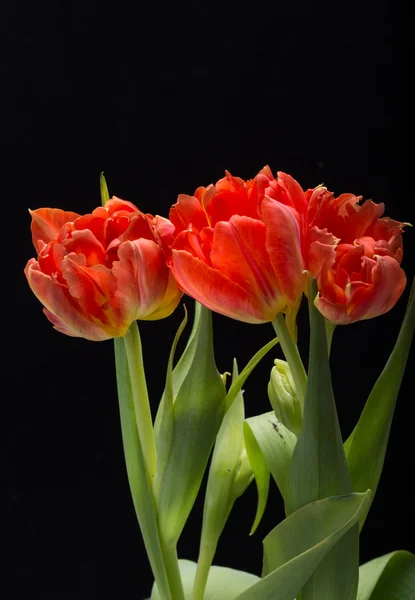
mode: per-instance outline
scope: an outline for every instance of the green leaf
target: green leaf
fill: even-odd
[[[273,411],[254,417],[248,418],[245,423],[245,430],[249,429],[255,439],[266,462],[267,466],[273,477],[283,497],[285,492],[292,457],[297,440],[296,436],[277,419]]]
[[[258,492],[258,502],[255,520],[250,533],[251,536],[258,526],[262,518],[266,505],[269,488],[269,470],[259,447],[249,428],[247,430],[244,423],[243,430],[246,450],[252,470],[253,470]],[[247,378],[259,362],[278,342],[278,338],[275,338],[269,342],[255,354],[243,370],[239,376],[234,379],[228,392],[226,400],[226,410],[229,410],[240,391]]]
[[[168,461],[173,437],[174,425],[174,402],[173,379],[174,381],[173,368],[174,356],[178,342],[187,323],[188,317],[186,306],[184,305],[185,315],[177,331],[172,345],[167,368],[166,381],[164,393],[159,408],[154,428],[157,454],[156,471],[153,488],[156,499],[158,499],[161,483]]]
[[[359,584],[357,600],[414,600],[415,596],[415,555],[409,552],[403,551],[397,551],[375,559],[361,566],[359,572]]]
[[[357,519],[371,499],[371,493],[369,489],[365,494],[355,493],[340,496],[336,496],[313,502],[293,513],[271,531],[264,540],[264,566],[262,576],[264,577],[296,557],[316,546],[327,543],[334,535],[337,539],[345,534],[346,530],[354,525]]]
[[[313,301],[317,293],[316,282],[312,281],[309,287],[310,343],[309,368],[302,428],[293,455],[286,489],[285,500],[286,511],[288,515],[311,502],[331,496],[341,495],[354,491],[345,456],[332,387],[328,353],[325,320],[314,305]],[[339,600],[355,600],[358,582],[358,527],[354,527],[325,559],[302,592],[302,600],[313,598],[335,598]]]
[[[244,591],[261,579],[257,576],[245,572],[223,567],[213,566],[210,571],[207,585],[204,600],[235,600]],[[196,563],[186,560],[179,560],[180,571],[182,578],[185,595],[185,600],[193,600],[193,586],[196,570]],[[150,600],[162,600],[155,583],[153,587]]]
[[[387,363],[375,384],[368,398],[357,425],[344,445],[355,491],[361,491],[369,487],[375,493],[378,485],[382,470],[394,411],[409,352],[415,324],[415,281],[412,288],[407,308],[397,341]]]
[[[249,425],[245,422],[243,426],[245,446],[249,461],[254,474],[254,476],[257,488],[258,498],[257,509],[254,521],[250,533],[251,536],[256,530],[263,516],[267,502],[269,490],[270,472],[267,464],[259,446],[255,438]]]
[[[233,381],[231,386],[227,394],[226,403],[226,410],[228,410],[234,400],[248,377],[260,361],[278,342],[278,338],[274,338],[260,349],[252,358],[245,367],[237,378]]]
[[[214,357],[211,312],[196,302],[194,327],[183,355],[173,373],[174,417],[174,427],[168,461],[161,481],[158,502],[159,526],[166,544],[170,545],[176,543],[186,522],[198,492],[212,447],[224,414],[226,391],[223,381],[216,367]]]
[[[124,342],[123,338],[115,338],[115,359],[121,426],[127,472],[133,501],[146,550],[155,579],[163,594],[163,598],[171,598],[160,542],[157,521],[156,509],[153,500],[150,483],[145,468],[144,459],[139,440],[135,414],[134,401]]]
[[[253,478],[253,472],[246,454],[243,433],[243,427],[245,415],[242,391],[237,396],[224,417],[216,440],[210,468],[205,497],[201,538],[194,592],[194,600],[203,600],[204,589],[220,536],[224,528],[230,512],[235,501],[245,490]],[[233,380],[237,379],[238,373],[236,361],[234,361]]]
[[[101,198],[101,202],[104,207],[107,202],[108,202],[110,198],[109,194],[105,177],[103,172],[101,172],[100,177],[100,186]]]
[[[195,301],[195,311],[193,327],[184,351],[172,372],[171,380],[166,380],[166,386],[157,412],[154,426],[154,430],[157,448],[166,442],[159,439],[162,435],[160,431],[162,427],[162,423],[164,410],[164,400],[167,393],[173,396],[173,403],[176,398],[178,391],[182,385],[192,366],[198,346],[198,303]],[[178,339],[183,329],[183,321],[176,335],[170,355],[170,359],[173,359]],[[169,376],[170,360],[167,375]]]
[[[353,529],[370,501],[371,494],[369,490],[366,494],[349,494],[344,496],[327,498],[307,505],[293,513],[268,534],[264,541],[264,563],[263,578],[239,596],[237,600],[292,600],[299,594],[318,566],[331,550],[349,531]],[[339,597],[337,589],[334,594],[316,594],[316,600],[331,600]]]

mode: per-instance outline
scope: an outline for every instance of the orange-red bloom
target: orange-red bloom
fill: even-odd
[[[309,229],[325,228],[339,240],[332,254],[328,253],[319,266],[318,281],[319,294],[315,301],[316,306],[325,317],[334,323],[344,324],[381,315],[393,308],[406,286],[406,276],[400,265],[403,253],[402,242],[402,231],[404,224],[382,216],[384,212],[384,204],[378,205],[369,200],[360,205],[360,198],[350,194],[343,194],[336,198],[322,186],[307,191]]]
[[[290,185],[285,174],[278,173],[278,179],[269,179],[263,191],[264,195],[297,207],[301,219],[302,251],[305,267],[318,282],[319,294],[314,303],[325,317],[336,324],[344,324],[377,316],[390,310],[398,300],[406,285],[406,276],[400,265],[402,258],[402,229],[404,224],[382,216],[384,212],[384,205],[367,201],[359,205],[361,198],[350,194],[342,194],[337,198],[322,185],[304,193],[299,184],[290,178]]]
[[[45,307],[44,312],[57,330],[68,335],[96,341],[125,336],[131,323],[137,319],[151,320],[163,318],[172,313],[179,301],[181,294],[166,263],[166,241],[171,240],[173,227],[167,219],[145,215],[129,202],[114,198],[105,205],[84,216],[58,209],[42,208],[31,212],[32,220],[31,226],[33,242],[38,254],[37,260],[33,258],[27,262],[25,273],[32,290]]]
[[[170,219],[175,228],[170,265],[180,287],[188,294],[212,310],[245,322],[258,323],[273,320],[279,312],[289,312],[297,303],[303,292],[305,284],[303,246],[306,229],[301,215],[306,209],[306,200],[300,187],[289,175],[279,174],[276,199],[264,193],[265,189],[274,179],[270,169],[266,166],[254,180],[246,181],[228,174],[214,185],[198,188],[194,196],[180,195],[177,202],[170,211]]]

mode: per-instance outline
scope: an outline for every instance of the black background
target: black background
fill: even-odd
[[[86,0],[63,3],[8,2],[1,10],[2,70],[2,345],[2,463],[4,573],[10,575],[13,587],[6,597],[49,598],[146,597],[151,589],[151,576],[131,502],[123,460],[113,364],[112,342],[93,343],[55,333],[28,287],[22,269],[33,254],[27,209],[49,206],[86,213],[99,204],[99,173],[104,170],[111,193],[136,203],[143,211],[167,215],[179,192],[189,193],[222,177],[225,169],[246,179],[265,165],[291,173],[306,189],[322,182],[337,194],[350,191],[386,204],[389,217],[415,222],[408,156],[409,138],[408,13],[404,2],[351,3],[294,2],[250,3],[222,2],[105,4]],[[401,547],[414,551],[412,478],[414,466],[412,434],[414,411],[410,384],[413,350],[395,415],[383,477],[361,540],[361,562]],[[333,379],[343,434],[348,436],[394,343],[410,289],[385,317],[336,329],[332,358]],[[234,508],[218,550],[216,563],[261,573],[261,539],[283,516],[281,500],[273,489],[263,522],[253,538],[247,538],[255,510],[256,493],[253,485]],[[272,337],[271,326],[249,326],[214,315],[218,370],[229,370],[234,355],[242,367],[259,347]],[[149,387],[155,409],[162,390],[168,349],[182,314],[179,309],[169,320],[141,325]],[[273,356],[267,356],[247,383],[245,397],[248,416],[269,410],[265,391]],[[180,556],[196,560],[202,502],[199,498],[180,543]],[[412,281],[414,236],[410,228],[405,234],[404,268]],[[304,324],[299,339],[303,353],[307,350],[307,330]]]

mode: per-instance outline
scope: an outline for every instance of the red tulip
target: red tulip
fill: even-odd
[[[319,263],[318,283],[319,294],[315,301],[316,306],[325,317],[334,323],[344,324],[381,315],[393,307],[401,295],[406,285],[406,276],[400,265],[402,258],[402,231],[404,224],[382,216],[384,212],[384,204],[378,205],[369,200],[360,205],[360,198],[350,194],[343,194],[337,198],[324,187],[318,187],[306,193],[308,204],[308,223],[310,232],[316,227],[321,229],[325,228],[339,240],[334,252]]]
[[[259,323],[273,320],[279,312],[289,312],[297,303],[303,292],[305,284],[303,247],[306,230],[301,213],[307,209],[305,197],[300,187],[289,175],[281,174],[276,182],[269,168],[265,167],[254,180],[246,181],[228,174],[214,185],[198,188],[194,196],[180,195],[177,202],[170,211],[170,219],[175,227],[170,266],[179,285],[185,292],[212,310],[245,322]],[[275,187],[273,195],[266,195],[265,190],[271,183]]]
[[[26,264],[25,273],[32,290],[45,307],[44,312],[57,330],[68,335],[96,341],[125,336],[131,323],[137,319],[151,320],[164,318],[173,312],[179,301],[181,294],[166,263],[166,241],[172,237],[173,225],[166,219],[145,215],[129,202],[114,198],[105,205],[84,216],[58,209],[42,208],[31,212],[32,220],[31,226],[33,242],[38,254],[37,260],[33,258]]]

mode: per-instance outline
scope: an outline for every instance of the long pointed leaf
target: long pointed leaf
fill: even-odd
[[[375,384],[369,396],[357,425],[345,444],[347,459],[355,490],[360,491],[369,488],[375,493],[378,485],[382,470],[394,411],[409,352],[415,324],[415,281],[414,281],[405,315],[397,341],[387,363]]]
[[[210,311],[196,302],[194,327],[187,347],[173,374],[173,393],[175,397],[173,406],[174,418],[174,428],[167,465],[161,482],[158,503],[159,526],[165,541],[168,545],[177,542],[191,510],[198,492],[212,447],[224,414],[226,391],[223,381],[217,370],[214,359],[211,315]]]
[[[187,310],[184,304],[185,315],[177,331],[173,342],[168,361],[165,388],[162,399],[160,403],[154,428],[155,439],[157,455],[156,471],[153,488],[156,500],[158,499],[161,482],[167,465],[173,437],[174,425],[174,409],[173,372],[173,365],[176,348],[182,333],[187,323]]]
[[[277,484],[282,496],[284,496],[288,475],[295,446],[297,442],[296,436],[277,420],[273,411],[254,417],[248,418],[244,427],[249,427],[262,453],[267,464],[268,468]]]
[[[415,555],[409,552],[403,551],[397,551],[375,559],[361,566],[359,572],[359,586],[357,600],[414,600],[415,596]]]
[[[101,172],[100,177],[100,186],[101,200],[102,206],[106,206],[105,205],[110,199],[110,198],[106,181],[105,177],[103,172]]]
[[[226,411],[234,400],[248,377],[260,361],[278,342],[278,338],[274,338],[260,349],[252,358],[245,367],[239,375],[232,383],[230,388],[227,394],[226,403]]]
[[[264,540],[264,566],[263,579],[238,597],[238,600],[293,600],[304,587],[307,581],[324,558],[331,550],[356,524],[370,501],[370,490],[365,494],[350,494],[345,496],[328,498],[309,504],[290,515],[271,532]],[[331,595],[314,596],[320,600],[331,600],[338,597],[337,592]]]
[[[249,425],[245,421],[244,426],[244,439],[246,450],[251,467],[253,471],[257,488],[258,498],[257,509],[254,522],[251,529],[250,534],[251,535],[255,532],[263,516],[266,507],[269,491],[270,471],[260,447]]]

